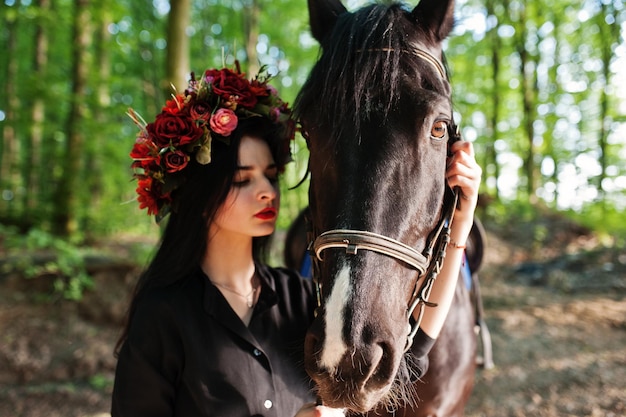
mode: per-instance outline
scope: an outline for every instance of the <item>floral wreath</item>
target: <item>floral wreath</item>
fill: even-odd
[[[136,190],[140,209],[147,208],[149,216],[154,214],[157,224],[170,212],[172,201],[171,193],[185,181],[183,173],[191,158],[204,165],[211,163],[211,148],[213,139],[230,145],[230,135],[236,129],[239,120],[252,117],[265,117],[276,125],[280,141],[284,144],[286,161],[277,161],[281,169],[290,159],[289,143],[295,136],[295,123],[288,105],[280,99],[275,88],[267,84],[270,79],[266,67],[262,67],[258,75],[249,82],[236,61],[236,71],[227,68],[217,69],[207,69],[198,81],[192,72],[188,87],[183,94],[174,94],[153,122],[148,123],[131,108],[127,113],[140,129],[130,155],[133,161],[131,166],[138,183]]]

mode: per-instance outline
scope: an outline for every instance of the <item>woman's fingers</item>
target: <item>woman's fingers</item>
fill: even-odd
[[[465,206],[471,206],[473,212],[478,198],[478,194],[482,175],[482,169],[477,163],[475,159],[473,146],[471,142],[459,141],[451,145],[452,156],[449,157],[446,175],[450,187],[458,187],[460,190],[460,197],[468,201],[468,204],[461,203],[460,208],[462,211]]]

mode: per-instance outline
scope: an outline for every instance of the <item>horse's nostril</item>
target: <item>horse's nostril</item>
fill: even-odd
[[[393,350],[389,343],[385,342],[378,342],[378,348],[381,353],[377,366],[372,376],[374,378],[379,381],[382,385],[387,384],[394,378],[394,369]]]
[[[368,374],[371,378],[382,379],[386,380],[393,377],[393,362],[394,349],[388,340],[379,338],[370,326],[365,326],[362,333],[361,338],[363,344],[362,351],[366,352],[364,358],[369,368]]]
[[[378,389],[389,384],[391,379],[393,379],[393,370],[389,360],[390,352],[386,343],[370,343],[359,348],[357,355],[345,358],[342,369],[346,370],[354,367],[355,371],[352,375],[353,380],[357,386],[370,390],[374,389]]]

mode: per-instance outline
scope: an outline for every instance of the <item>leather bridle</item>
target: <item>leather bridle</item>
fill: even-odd
[[[317,236],[311,231],[308,249],[313,261],[313,279],[316,285],[318,309],[322,303],[322,286],[319,280],[319,263],[323,261],[323,252],[328,249],[335,248],[344,248],[347,255],[356,256],[359,250],[368,250],[387,256],[400,261],[418,272],[418,276],[412,296],[407,308],[407,317],[409,325],[405,351],[409,349],[418,330],[426,307],[437,307],[436,303],[429,302],[430,295],[436,279],[442,267],[448,245],[450,241],[450,228],[458,202],[458,190],[453,190],[446,186],[446,191],[450,196],[447,200],[445,194],[442,204],[442,213],[435,229],[431,232],[429,240],[424,251],[420,253],[415,249],[395,239],[374,232],[348,229],[337,229],[326,231]],[[423,49],[417,48],[411,51],[403,51],[419,57],[431,64],[442,78],[447,79],[445,70],[439,59]],[[448,128],[450,143],[460,139],[460,133],[457,125],[451,124]],[[419,307],[417,318],[413,319],[413,312]],[[383,48],[375,51],[390,52],[391,49]],[[418,288],[418,284],[423,276],[426,277]]]
[[[405,351],[412,345],[413,339],[419,328],[424,312],[424,307],[437,307],[436,303],[429,302],[430,294],[436,279],[441,270],[450,238],[450,230],[458,200],[458,191],[447,188],[451,196],[451,203],[443,207],[442,215],[430,238],[425,250],[421,253],[409,246],[397,240],[374,232],[346,229],[337,229],[326,231],[309,243],[309,251],[313,261],[313,279],[316,284],[318,308],[321,307],[322,293],[322,287],[319,281],[319,262],[323,262],[322,251],[331,248],[345,248],[346,255],[357,255],[359,250],[369,250],[392,258],[402,262],[418,272],[418,276],[411,300],[408,305],[407,312],[407,318],[410,322]],[[417,318],[412,320],[414,310],[419,307]],[[426,278],[418,288],[418,283],[425,274]]]

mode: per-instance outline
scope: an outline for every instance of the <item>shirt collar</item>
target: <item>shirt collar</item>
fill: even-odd
[[[276,291],[275,282],[269,267],[259,263],[255,263],[255,270],[260,281],[261,290],[254,313],[255,316],[269,309],[278,303],[278,299]],[[197,272],[198,276],[203,280],[204,286],[204,295],[203,303],[205,311],[212,316],[223,317],[225,312],[224,309],[231,310],[221,293],[215,286],[211,284],[209,279],[199,266]]]

